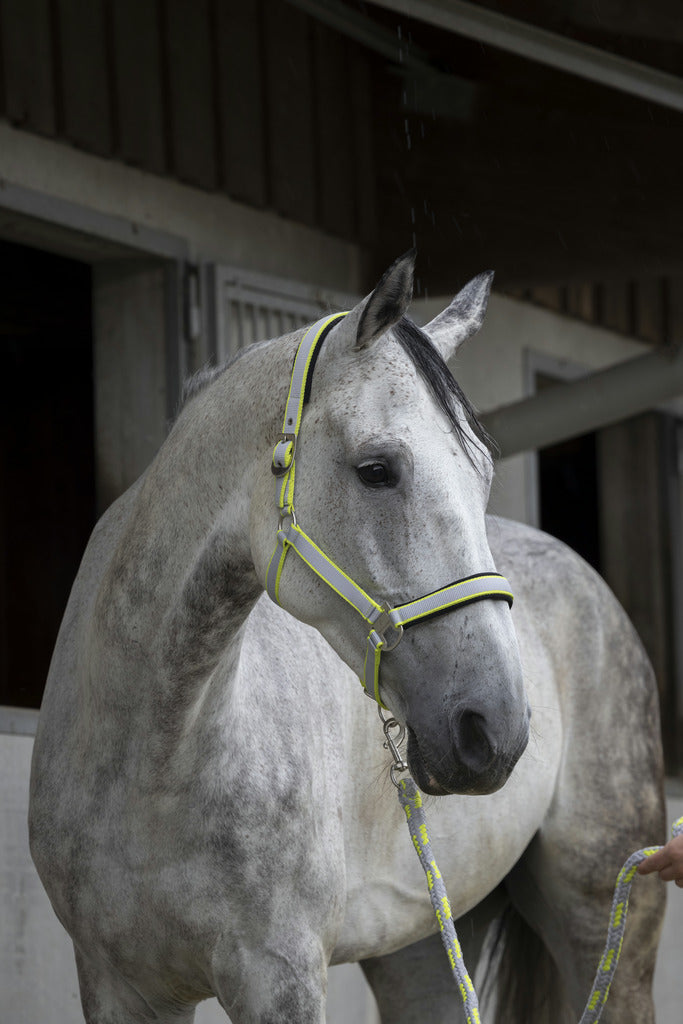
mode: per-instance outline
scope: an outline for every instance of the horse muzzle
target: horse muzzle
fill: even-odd
[[[530,712],[527,704],[518,728],[511,732],[509,723],[487,714],[479,707],[459,707],[446,718],[445,734],[429,742],[423,733],[408,725],[408,741],[407,758],[411,773],[422,791],[431,795],[465,794],[470,795],[483,795],[495,792],[505,784],[527,746],[529,735]]]

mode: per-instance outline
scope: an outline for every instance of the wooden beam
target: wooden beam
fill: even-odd
[[[666,107],[683,113],[683,78],[662,71],[579,41],[464,0],[421,0],[417,5],[411,0],[371,0],[377,5],[403,16],[417,18],[430,24],[524,58]]]
[[[624,361],[571,383],[561,385],[486,413],[481,419],[498,444],[503,458],[522,452],[542,448],[618,422],[648,410],[667,400],[683,396],[683,347],[673,352],[658,350]]]

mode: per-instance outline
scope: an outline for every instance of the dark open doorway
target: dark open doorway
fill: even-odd
[[[683,487],[681,483],[681,426],[673,415],[652,411],[538,451],[539,522],[542,528],[571,546],[602,575],[630,617],[643,642],[655,672],[660,692],[662,733],[667,773],[680,774],[683,758],[683,715],[682,702],[683,658],[680,629],[683,600],[680,583],[683,558],[681,536]],[[537,389],[558,383],[552,377],[536,374]]]
[[[92,289],[89,265],[15,244],[0,242],[0,347],[5,385],[0,410],[0,531],[2,539],[0,562],[0,704],[28,707],[39,707],[52,651],[64,608],[95,514],[93,400],[93,357],[91,315]]]
[[[600,529],[600,503],[598,468],[597,438],[595,433],[589,433],[540,450],[538,454],[539,502],[539,522],[542,529],[568,544],[598,571],[602,572]],[[541,374],[536,374],[536,389],[541,390],[561,382]]]
[[[576,551],[598,571],[602,571],[600,539],[596,438],[595,433],[590,433],[539,451],[540,526],[545,531],[562,540]]]

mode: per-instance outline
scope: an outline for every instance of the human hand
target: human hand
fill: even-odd
[[[638,867],[638,873],[643,874],[659,872],[660,877],[664,882],[674,881],[679,888],[683,888],[683,834],[679,834],[671,840],[657,852],[647,857]]]

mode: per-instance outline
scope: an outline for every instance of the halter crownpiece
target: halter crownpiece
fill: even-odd
[[[314,366],[324,339],[347,312],[325,316],[307,329],[298,347],[292,372],[282,431],[273,450],[271,470],[276,478],[276,502],[280,517],[276,546],[267,569],[266,588],[270,598],[280,605],[279,591],[284,562],[291,547],[310,569],[355,610],[369,626],[361,683],[367,695],[374,698],[381,708],[379,671],[382,652],[393,650],[401,640],[404,629],[455,608],[484,599],[505,600],[511,607],[513,595],[508,581],[498,573],[486,572],[463,578],[420,598],[394,607],[371,597],[322,551],[298,524],[294,509],[296,449],[304,407],[308,400]]]

